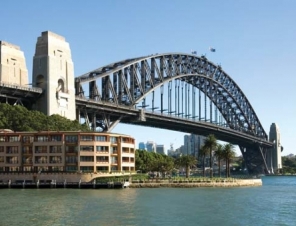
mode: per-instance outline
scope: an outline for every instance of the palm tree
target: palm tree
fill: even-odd
[[[205,141],[204,145],[209,149],[210,159],[210,178],[214,177],[213,176],[212,161],[212,153],[215,148],[216,148],[217,144],[217,140],[213,134],[210,134],[205,140]]]
[[[228,143],[223,146],[223,156],[226,162],[226,177],[230,177],[230,162],[233,157],[235,157],[234,145],[233,145],[229,143]]]
[[[191,155],[184,155],[186,156],[182,156],[177,159],[176,160],[176,165],[185,167],[186,171],[186,178],[188,178],[190,173],[190,167],[195,166],[197,163],[197,161],[195,157]]]
[[[219,144],[217,144],[217,148],[215,152],[215,157],[219,158],[218,159],[219,175],[220,178],[221,176],[221,161],[223,158],[223,145]]]
[[[205,158],[208,153],[208,148],[204,145],[202,145],[198,153],[199,157],[203,158],[202,159],[203,165],[203,177],[205,177]]]

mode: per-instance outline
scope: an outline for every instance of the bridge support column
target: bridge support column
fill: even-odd
[[[279,127],[274,123],[272,123],[270,127],[269,137],[269,141],[273,142],[274,145],[273,146],[269,151],[267,156],[268,164],[272,174],[275,173],[279,172],[280,169],[282,169],[282,160],[281,155],[282,147],[280,141],[280,134]]]
[[[42,88],[43,92],[42,96],[37,100],[35,108],[47,115],[58,114],[72,120],[76,119],[75,91],[74,76],[74,69],[69,45],[65,40],[65,38],[49,31],[46,31],[38,38],[33,63],[33,81],[32,86]]]
[[[96,123],[97,125],[96,121],[97,121],[96,115],[97,114],[93,113],[92,118],[92,130],[95,131],[96,131]]]

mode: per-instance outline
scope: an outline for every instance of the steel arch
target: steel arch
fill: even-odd
[[[75,84],[77,96],[84,97],[84,91],[81,84],[89,83],[89,98],[93,100],[112,102],[117,105],[126,104],[133,106],[159,87],[168,82],[174,80],[184,81],[202,91],[215,105],[226,120],[231,129],[237,130],[267,140],[267,135],[262,126],[253,108],[247,98],[239,87],[229,75],[222,70],[221,66],[216,65],[209,61],[203,56],[200,57],[192,54],[176,53],[169,53],[165,54],[158,54],[124,60],[104,66],[89,72],[76,78]],[[101,93],[95,80],[102,79]]]

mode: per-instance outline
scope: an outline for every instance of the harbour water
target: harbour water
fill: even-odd
[[[214,188],[154,188],[102,189],[93,190],[89,189],[0,189],[0,226],[29,225],[55,226],[66,225],[96,225],[103,226],[122,225],[126,226],[143,225],[180,225],[184,226],[197,225],[221,226],[254,225],[296,225],[296,177],[290,176],[272,177],[263,177],[263,186],[258,187]]]

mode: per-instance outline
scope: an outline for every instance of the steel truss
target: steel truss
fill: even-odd
[[[76,78],[75,85],[77,98],[87,99],[94,101],[133,108],[139,107],[145,110],[148,105],[145,98],[152,96],[151,106],[150,110],[153,112],[157,110],[164,114],[212,123],[232,129],[267,141],[268,137],[250,103],[242,91],[229,75],[224,72],[220,66],[208,61],[206,57],[179,53],[170,53],[166,54],[158,54],[121,61],[94,70]],[[92,124],[93,129],[99,127],[105,131],[110,131],[122,118],[122,116],[115,119],[110,113],[106,114],[103,109],[100,111],[96,110],[93,112],[88,111],[83,114],[78,113]],[[265,158],[259,146],[251,147],[241,147],[244,158],[247,162],[249,171],[260,172],[262,167],[267,171]],[[160,94],[159,99],[155,99],[155,92],[160,89]],[[167,95],[168,99],[164,101],[164,90],[167,89]],[[225,122],[219,121],[218,112]],[[89,95],[85,95],[87,88]],[[204,101],[202,101],[202,93],[204,96]],[[83,86],[88,83],[88,88]],[[204,111],[204,117],[202,117],[202,111]],[[156,101],[161,102],[156,105]]]

